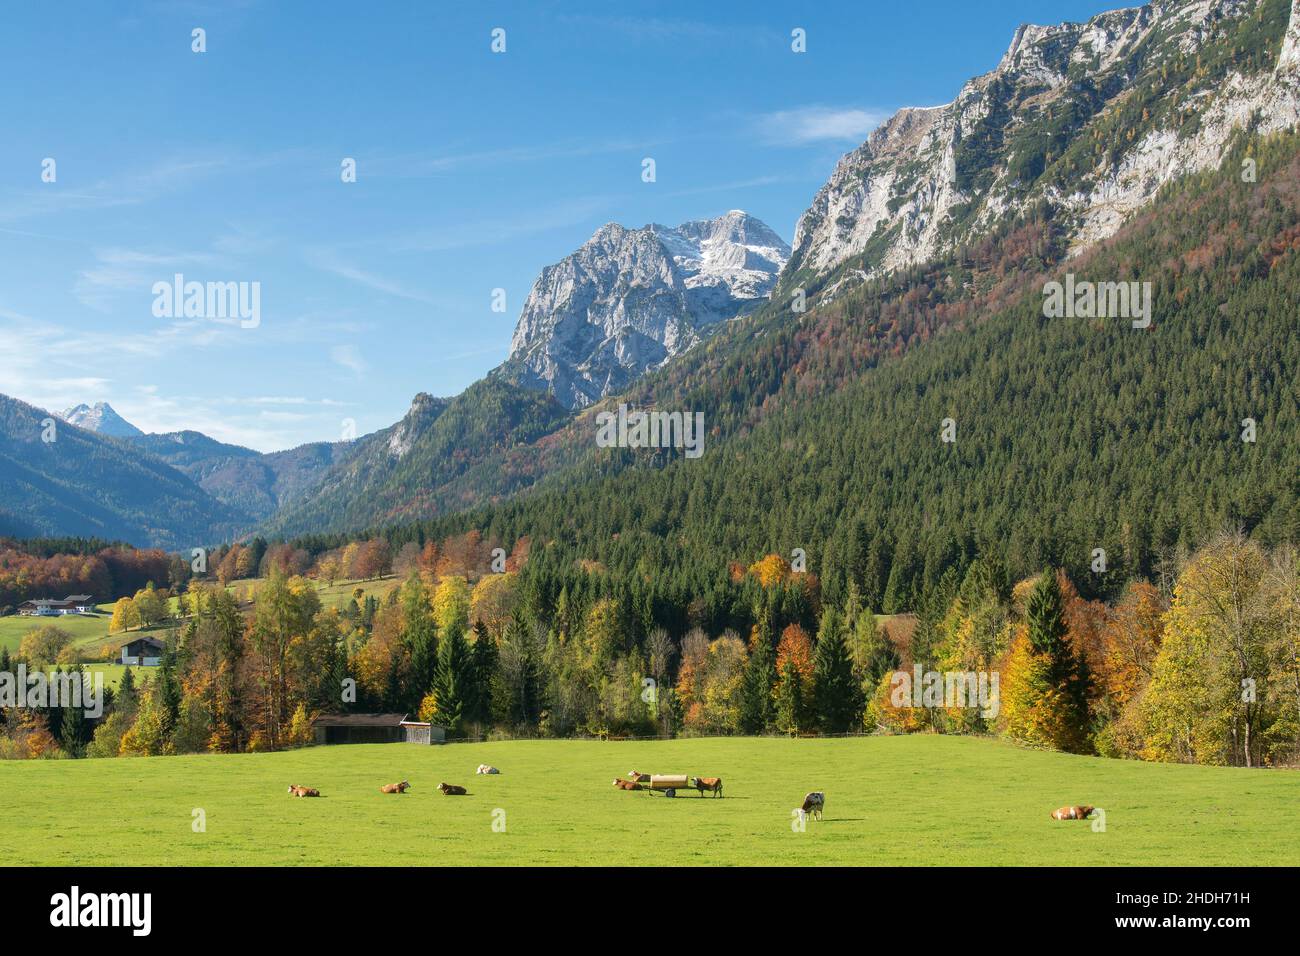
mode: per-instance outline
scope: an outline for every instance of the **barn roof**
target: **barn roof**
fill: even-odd
[[[165,642],[149,635],[142,634],[138,634],[120,642],[119,647],[125,647],[138,642],[145,642],[161,648],[165,648]]]
[[[323,714],[313,720],[313,726],[336,727],[394,727],[399,726],[405,721],[406,713],[358,713],[356,714]]]

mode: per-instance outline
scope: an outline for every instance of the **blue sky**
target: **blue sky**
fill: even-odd
[[[12,5],[0,36],[0,138],[0,391],[50,409],[104,399],[147,432],[190,428],[265,451],[339,437],[348,418],[362,434],[399,419],[417,391],[454,395],[504,359],[520,308],[539,269],[571,252],[604,222],[672,224],[745,208],[790,241],[796,220],[841,156],[898,106],[948,103],[966,79],[995,66],[1019,23],[1086,19],[1109,5],[1078,0],[943,2],[907,3],[198,3],[97,3]],[[193,281],[260,282],[261,322],[255,329],[211,318],[158,318],[151,286],[178,273]],[[792,53],[790,32],[806,29],[807,53]],[[357,161],[357,182],[340,181],[344,157]],[[191,52],[191,30],[206,30],[207,52]],[[506,53],[491,52],[491,30],[505,29]],[[657,182],[640,180],[644,157],[655,158]],[[495,288],[506,289],[506,313],[490,309]],[[55,159],[55,182],[40,179],[45,158]]]

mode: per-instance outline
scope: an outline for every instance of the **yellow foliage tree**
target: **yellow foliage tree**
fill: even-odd
[[[109,626],[110,633],[116,633],[140,627],[142,622],[138,608],[132,599],[124,597],[115,602]]]

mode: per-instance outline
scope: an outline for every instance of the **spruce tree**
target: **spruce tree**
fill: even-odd
[[[1066,728],[1065,738],[1057,741],[1062,749],[1076,752],[1087,749],[1088,701],[1089,676],[1085,665],[1066,638],[1067,630],[1064,615],[1064,603],[1056,572],[1049,570],[1039,578],[1027,602],[1028,639],[1032,650],[1047,659],[1046,678],[1057,707],[1061,707],[1061,724]]]
[[[457,625],[452,627],[447,635],[440,641],[437,670],[433,686],[436,704],[433,721],[445,727],[449,735],[459,733],[465,718],[464,708],[466,695],[469,688],[471,659],[470,650],[461,627]]]
[[[772,723],[773,713],[772,690],[776,680],[775,655],[769,628],[765,619],[756,625],[749,659],[741,688],[738,725],[742,734],[763,734]]]
[[[826,733],[843,733],[858,722],[864,703],[861,687],[854,677],[852,661],[849,655],[838,613],[829,607],[824,615],[822,632],[814,649],[813,700],[819,728]]]
[[[73,706],[67,708],[64,714],[60,731],[60,746],[69,757],[82,757],[87,739],[88,722],[86,721],[83,707]],[[86,693],[90,687],[84,669],[79,664],[72,672],[74,679],[82,683],[82,703],[89,703]]]
[[[496,641],[485,624],[480,620],[474,625],[475,639],[470,656],[470,686],[465,705],[465,717],[467,721],[484,727],[491,721],[491,690],[497,668],[498,652]]]
[[[419,577],[418,572],[413,570],[401,589],[401,602],[403,614],[402,640],[410,652],[410,665],[407,688],[401,692],[404,709],[411,711],[417,710],[421,701],[430,690],[435,680],[438,662],[437,627],[426,589]]]
[[[787,733],[796,733],[804,727],[806,704],[804,699],[802,679],[793,662],[787,661],[782,673],[777,693],[775,718],[778,729]]]

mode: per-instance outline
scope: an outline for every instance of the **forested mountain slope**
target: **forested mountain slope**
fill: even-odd
[[[1300,536],[1300,346],[1294,303],[1300,301],[1300,137],[1289,132],[1263,142],[1243,139],[1220,167],[1177,182],[1110,240],[1065,264],[1055,261],[1053,223],[1033,218],[949,260],[866,285],[792,325],[772,316],[714,340],[645,382],[637,392],[665,407],[704,410],[715,442],[699,460],[609,449],[546,492],[428,525],[423,530],[437,535],[473,526],[507,541],[527,534],[572,558],[589,558],[622,573],[658,571],[706,587],[725,573],[727,562],[802,547],[832,593],[852,574],[874,608],[908,608],[915,593],[986,539],[1003,544],[1017,573],[1056,563],[1099,592],[1118,585],[1131,573],[1151,573],[1161,549],[1195,541],[1225,525],[1239,525],[1269,543]],[[1128,319],[1045,318],[1043,284],[1068,270],[1084,279],[1152,282],[1153,322],[1136,330]],[[1089,570],[1094,547],[1107,550],[1108,573],[1095,577]],[[944,418],[955,419],[956,441],[940,441]],[[1254,443],[1241,440],[1247,417],[1257,423]],[[1256,161],[1256,181],[1242,181],[1246,158]]]
[[[220,442],[198,432],[186,431],[139,435],[129,440],[188,476],[213,496],[243,513],[248,523],[268,517],[279,508],[289,505],[316,488],[330,466],[349,451],[348,443],[313,442],[287,450],[264,454],[245,447]]]
[[[136,545],[186,549],[228,539],[240,531],[245,517],[207,494],[191,480],[155,457],[131,447],[126,440],[107,438],[51,417],[47,412],[7,396],[0,396],[0,534],[24,537],[71,535],[126,541]]]
[[[495,379],[482,379],[451,400],[418,395],[402,421],[361,439],[322,476],[316,491],[277,513],[264,527],[267,534],[290,535],[325,529],[357,528],[425,517],[482,501],[471,488],[482,487],[467,478],[482,462],[509,463],[524,453],[529,443],[553,431],[568,418],[568,411],[549,395]],[[525,467],[505,470],[506,477],[495,487],[503,493],[525,487],[533,480]]]

